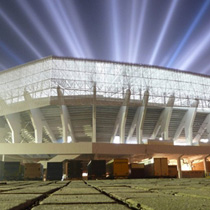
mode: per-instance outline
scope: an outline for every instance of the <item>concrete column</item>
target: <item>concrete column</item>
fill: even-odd
[[[93,98],[92,113],[92,142],[96,142],[96,84],[94,84],[93,91]]]
[[[159,130],[161,130],[161,138],[162,136],[164,140],[168,140],[168,129],[172,113],[175,99],[175,98],[172,94],[169,99],[165,108],[161,113],[160,118],[159,116],[158,122],[157,122],[152,135],[150,138],[153,139],[155,139],[158,134]]]
[[[12,133],[12,143],[20,143],[21,141],[21,134],[20,136],[21,128],[21,123],[20,114],[18,113],[13,113],[15,114],[10,114],[5,116],[5,118],[9,126]]]
[[[113,131],[110,142],[113,143],[115,137],[117,133],[118,129],[120,129],[120,143],[125,143],[125,127],[127,116],[128,110],[128,106],[130,99],[130,94],[131,94],[130,90],[127,90],[126,93],[124,101],[118,113],[117,118],[115,122],[114,130]]]
[[[178,178],[182,178],[182,174],[181,165],[181,156],[177,158],[177,168],[178,174]]]
[[[129,131],[128,136],[126,141],[129,141],[132,137],[135,130],[136,128],[137,143],[141,144],[142,143],[143,129],[144,122],[146,114],[147,107],[149,95],[149,92],[147,91],[145,91],[144,96],[142,103],[143,104],[139,107],[138,107],[133,120]]]
[[[207,174],[207,172],[209,172],[207,168],[207,158],[210,156],[206,156],[203,160],[204,167],[205,177]]]
[[[185,137],[187,145],[192,145],[192,133],[193,125],[195,118],[198,105],[199,101],[197,100],[195,100],[195,101],[188,110],[185,114],[179,126],[176,131],[174,138],[174,141],[179,138],[180,135],[183,129],[185,129]]]
[[[73,127],[71,120],[71,119],[67,106],[66,107],[65,102],[63,94],[60,87],[58,85],[57,90],[58,99],[60,104],[60,110],[62,126],[63,134],[63,143],[67,143],[68,134],[68,130],[70,133],[70,137],[71,135],[72,142],[74,142],[76,141],[75,138]]]

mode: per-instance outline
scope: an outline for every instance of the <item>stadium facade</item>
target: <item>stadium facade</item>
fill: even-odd
[[[36,148],[36,143],[42,143],[42,148],[51,148],[50,144],[43,143],[62,143],[66,145],[71,142],[68,146],[57,146],[66,151],[62,153],[68,153],[64,148],[70,148],[72,154],[73,143],[79,143],[84,146],[83,143],[116,143],[127,144],[127,149],[131,144],[140,145],[152,144],[154,143],[179,145],[201,145],[205,142],[209,143],[210,135],[210,77],[208,76],[173,70],[154,66],[140,65],[102,61],[78,59],[51,56],[46,58],[15,67],[0,73],[0,140],[2,144],[0,154],[10,154],[2,148],[10,148],[8,142],[16,145],[16,150],[10,153],[15,154],[21,146],[31,143],[28,148]],[[208,154],[207,150],[198,154]],[[48,153],[43,150],[40,154]]]

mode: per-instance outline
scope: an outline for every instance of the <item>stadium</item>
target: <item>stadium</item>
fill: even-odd
[[[1,150],[2,160],[9,160],[18,159],[26,161],[35,160],[66,159],[66,156],[74,158],[91,159],[109,159],[113,157],[125,157],[132,161],[140,161],[145,158],[158,157],[166,157],[170,159],[187,158],[191,160],[207,158],[209,154],[210,110],[210,77],[208,76],[153,66],[92,60],[78,59],[51,56],[9,69],[0,73],[0,107]]]

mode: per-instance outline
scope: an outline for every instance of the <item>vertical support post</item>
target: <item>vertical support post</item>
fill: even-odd
[[[21,123],[20,114],[18,113],[13,113],[15,114],[10,114],[5,116],[7,122],[9,126],[12,133],[12,143],[20,143],[21,141],[21,134],[20,136],[21,128]]]
[[[93,98],[92,113],[92,142],[96,142],[96,83],[94,83],[93,90]]]
[[[143,130],[143,126],[146,114],[147,107],[149,95],[149,92],[147,91],[145,91],[142,103],[143,104],[139,107],[138,107],[133,120],[129,131],[128,136],[126,141],[129,141],[132,136],[136,128],[137,142],[138,144],[142,143]]]
[[[157,122],[152,135],[152,136],[149,138],[154,139],[157,137],[159,130],[161,130],[161,138],[162,136],[164,140],[168,140],[168,129],[172,113],[173,109],[175,98],[173,94],[169,99],[165,108],[161,113],[161,114]]]
[[[205,175],[206,177],[207,173],[208,172],[209,172],[207,168],[207,159],[209,155],[203,158],[204,169]]]
[[[143,132],[143,128],[144,122],[146,115],[147,106],[148,104],[149,94],[148,89],[146,92],[145,90],[143,101],[143,105],[140,110],[137,121],[136,126],[136,127],[137,143],[140,144],[142,144]]]
[[[125,141],[125,127],[127,116],[128,110],[128,106],[130,101],[130,97],[131,93],[129,89],[126,91],[126,95],[123,103],[118,113],[117,118],[115,122],[114,130],[113,131],[110,142],[113,143],[115,137],[117,133],[118,129],[120,129],[120,143],[124,143]]]
[[[179,138],[180,135],[183,129],[185,129],[185,136],[186,142],[188,145],[192,145],[192,133],[193,125],[195,118],[198,105],[199,101],[197,100],[195,100],[195,101],[188,110],[185,114],[179,126],[176,131],[174,138],[174,141]]]
[[[30,115],[32,123],[34,128],[35,138],[35,143],[42,143],[43,131],[43,124],[42,120],[43,121],[40,115],[39,116],[39,111],[36,109],[32,109],[30,110],[31,114],[32,115]]]
[[[58,99],[60,104],[60,110],[62,126],[63,136],[63,143],[67,143],[68,133],[69,130],[71,136],[72,142],[75,142],[75,137],[72,124],[69,112],[67,106],[66,107],[65,102],[63,94],[61,91],[60,87],[58,85],[57,90]]]
[[[3,153],[2,158],[2,162],[6,161],[5,160],[5,155]]]
[[[178,178],[182,178],[182,174],[181,163],[181,157],[183,156],[181,156],[177,158],[177,168],[178,174]]]

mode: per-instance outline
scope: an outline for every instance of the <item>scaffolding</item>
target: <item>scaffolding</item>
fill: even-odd
[[[64,96],[80,97],[84,97],[93,95],[95,83],[96,85],[96,97],[100,97],[104,100],[117,99],[123,99],[128,88],[131,92],[130,100],[141,100],[145,91],[149,90],[150,95],[149,99],[149,103],[165,104],[171,95],[175,95],[175,101],[174,106],[180,106],[189,107],[195,99],[199,99],[199,108],[209,108],[210,106],[210,77],[202,75],[167,69],[159,67],[143,65],[131,65],[131,64],[89,60],[57,57],[52,56],[9,69],[0,73],[0,115],[4,115],[13,112],[26,110],[26,108],[45,106],[50,104],[51,97],[57,96],[57,87],[60,87]],[[29,107],[24,103],[25,99],[24,95],[27,91],[31,99],[37,103],[27,103]],[[12,104],[16,104],[15,109],[13,108]]]

